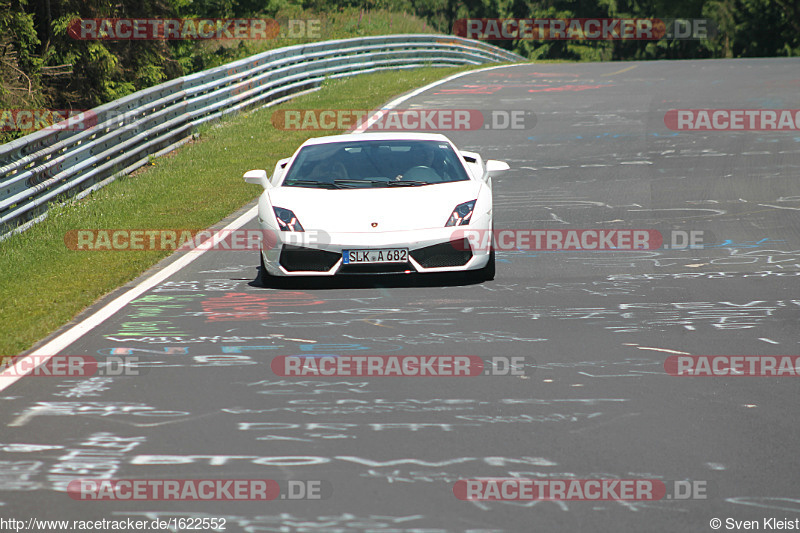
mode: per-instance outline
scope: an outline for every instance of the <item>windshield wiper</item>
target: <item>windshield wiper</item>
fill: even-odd
[[[335,185],[345,188],[357,188],[380,187],[413,186],[428,185],[428,183],[426,182],[410,180],[396,181],[362,179],[361,179],[337,179],[333,181]]]
[[[322,182],[314,180],[294,179],[284,185],[287,186],[297,186],[317,188],[337,189],[342,188],[338,184],[330,182]]]
[[[431,183],[421,181],[409,180],[399,180],[397,181],[390,181],[386,182],[386,186],[390,187],[405,186],[419,186],[428,185]]]
[[[382,187],[392,183],[392,182],[386,180],[364,179],[338,179],[333,181],[338,185],[352,185],[356,186],[363,185],[364,187],[363,188],[371,187]],[[354,187],[355,188],[362,188],[363,187]]]
[[[348,186],[353,186],[357,187],[362,186],[369,186],[374,184],[375,182],[370,180],[356,179],[335,179],[334,183],[339,186],[345,186],[348,188],[352,188]]]

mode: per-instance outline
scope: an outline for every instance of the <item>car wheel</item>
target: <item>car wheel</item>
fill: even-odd
[[[493,245],[490,250],[489,259],[488,263],[484,267],[478,271],[480,281],[490,281],[494,279],[496,271],[495,260],[495,251]]]
[[[492,281],[495,277],[496,268],[495,263],[495,250],[492,242],[489,255],[489,260],[485,266],[478,270],[468,271],[469,277],[473,280],[477,282]]]

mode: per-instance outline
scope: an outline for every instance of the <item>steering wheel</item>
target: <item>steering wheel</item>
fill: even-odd
[[[421,165],[409,168],[406,172],[395,177],[395,181],[401,181],[402,179],[417,180],[430,180],[435,178],[439,178],[438,174],[432,167]]]

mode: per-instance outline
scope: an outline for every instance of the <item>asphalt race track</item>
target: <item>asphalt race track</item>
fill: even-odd
[[[672,131],[664,123],[670,109],[800,109],[800,61],[769,59],[635,63],[530,64],[471,73],[430,89],[402,104],[411,107],[534,112],[536,120],[525,129],[484,129],[448,133],[458,147],[508,162],[513,169],[494,181],[494,219],[499,229],[641,229],[661,231],[669,248],[616,251],[498,250],[497,279],[480,285],[453,277],[425,279],[348,279],[340,283],[262,288],[256,252],[211,250],[139,296],[59,353],[73,355],[138,357],[140,375],[71,378],[25,377],[1,392],[0,517],[63,520],[221,518],[230,532],[321,532],[710,531],[712,518],[741,520],[794,519],[800,514],[798,388],[793,376],[678,377],[665,372],[665,359],[675,355],[800,355],[800,136],[797,131]],[[290,481],[316,481],[321,499],[254,501],[76,501],[66,493],[70,481],[78,479],[265,479],[277,481],[284,497]],[[471,377],[279,377],[269,365],[279,355],[477,355],[494,374]],[[659,500],[462,501],[453,494],[458,479],[513,478],[538,480],[645,479],[663,482],[668,494]],[[693,231],[703,237],[703,247],[673,249],[672,240]],[[519,357],[514,372],[492,357]],[[142,279],[184,256],[178,253]],[[87,312],[87,317],[130,285]]]

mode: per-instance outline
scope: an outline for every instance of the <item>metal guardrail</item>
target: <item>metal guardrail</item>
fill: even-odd
[[[73,124],[83,121],[84,127],[65,128],[67,121],[0,146],[0,238],[23,230],[44,218],[51,203],[69,197],[80,198],[147,163],[150,157],[157,157],[188,141],[198,125],[256,105],[271,105],[318,87],[325,78],[348,76],[385,69],[414,68],[424,66],[452,66],[526,60],[520,56],[485,43],[452,36],[409,34],[337,40],[291,46],[265,52],[218,67],[169,81],[103,105],[72,118]]]

